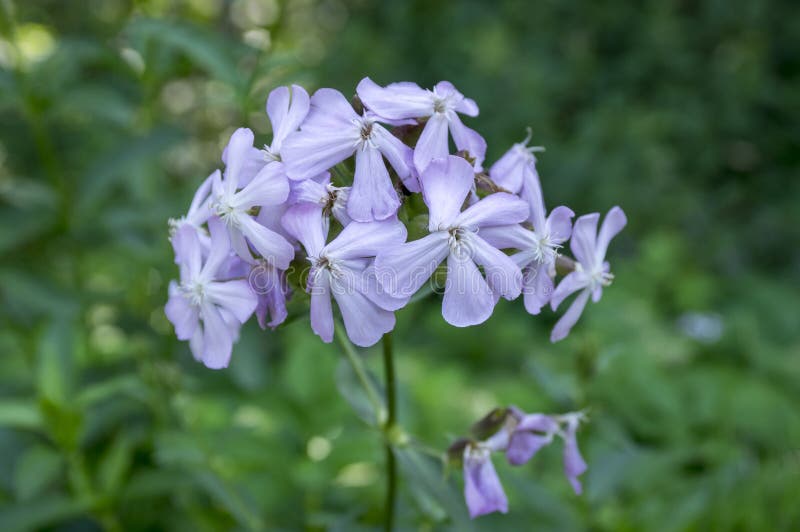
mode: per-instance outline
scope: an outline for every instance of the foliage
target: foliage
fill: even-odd
[[[403,529],[499,529],[634,530],[792,530],[800,521],[795,493],[800,492],[800,317],[798,229],[797,125],[800,22],[788,2],[660,2],[637,8],[631,3],[406,2],[206,0],[92,1],[83,9],[55,0],[0,3],[0,529],[368,529],[380,523],[383,457],[378,434],[352,410],[348,370],[334,346],[323,345],[298,321],[271,335],[246,328],[229,370],[215,373],[200,367],[174,338],[163,314],[167,283],[176,273],[166,236],[166,218],[182,213],[199,181],[220,164],[216,155],[236,124],[267,134],[263,105],[269,88],[292,81],[346,88],[367,74],[380,83],[406,78],[427,85],[447,78],[481,105],[481,116],[469,123],[487,134],[491,161],[533,126],[535,142],[548,146],[539,166],[548,203],[606,210],[614,201],[623,206],[631,222],[611,251],[617,280],[563,343],[547,342],[553,315],[533,321],[517,303],[501,303],[485,326],[457,330],[444,325],[437,300],[398,314],[397,349],[401,423],[423,440],[398,451],[402,482],[398,520]],[[558,450],[549,450],[523,470],[498,463],[514,511],[468,522],[457,472],[445,478],[428,448],[438,451],[493,407],[510,403],[549,413],[590,407],[590,423],[579,437],[590,467],[583,498],[574,497],[561,475]],[[368,349],[366,362],[377,370],[380,356]]]

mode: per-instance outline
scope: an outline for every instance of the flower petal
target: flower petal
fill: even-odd
[[[495,184],[513,193],[518,193],[522,187],[523,179],[523,173],[530,155],[520,144],[515,144],[507,151],[490,167],[489,172],[490,177]]]
[[[365,295],[352,287],[350,282],[341,284],[332,279],[331,290],[341,312],[347,334],[351,341],[356,345],[362,347],[369,347],[378,342],[384,334],[391,331],[395,324],[395,317],[393,312],[382,309]]]
[[[564,439],[564,445],[563,456],[565,473],[576,494],[580,495],[582,491],[582,487],[580,482],[577,477],[583,474],[589,468],[581,455],[577,444],[576,433],[578,425],[578,418],[572,417],[568,421]]]
[[[305,249],[307,256],[317,257],[325,245],[326,236],[323,230],[322,215],[322,208],[318,205],[307,203],[300,203],[289,208],[282,218],[282,224],[284,228],[291,236],[299,241]]]
[[[202,250],[196,229],[188,225],[183,225],[177,229],[171,240],[175,256],[175,263],[179,265],[181,280],[185,282],[197,276],[201,272],[202,254]]]
[[[472,129],[464,125],[456,114],[454,113],[448,115],[449,123],[449,129],[455,144],[458,151],[467,151],[471,158],[475,159],[474,168],[479,171],[482,170],[482,164],[485,158],[487,144],[481,135]]]
[[[507,299],[511,300],[519,296],[521,291],[522,275],[520,269],[510,257],[489,244],[479,236],[470,236],[466,242],[472,253],[472,258],[478,265],[483,267],[484,275],[489,286],[494,293]]]
[[[481,227],[476,234],[498,249],[512,249],[525,250],[535,246],[535,234],[531,231],[518,224],[512,224],[508,225]]]
[[[470,191],[474,178],[474,171],[467,161],[457,156],[446,156],[448,157],[433,160],[420,177],[422,189],[423,198],[429,210],[429,231],[435,231],[449,228],[457,217],[466,198]]]
[[[232,195],[240,185],[239,180],[246,163],[253,148],[254,135],[250,129],[246,128],[239,128],[233,133],[225,150],[225,159],[226,167],[224,173],[224,182],[225,188],[228,194]]]
[[[572,219],[574,216],[574,212],[566,206],[559,206],[552,210],[546,221],[546,226],[552,242],[558,244],[567,241],[570,237],[572,230]]]
[[[556,342],[561,340],[567,336],[572,328],[578,320],[588,300],[590,294],[589,290],[583,290],[576,298],[570,306],[567,311],[558,321],[555,325],[551,334],[551,342]]]
[[[367,258],[374,257],[386,249],[390,249],[404,243],[407,233],[405,226],[395,218],[385,220],[365,223],[361,222],[353,222],[347,225],[337,237],[325,247],[325,252],[330,256],[342,259]]]
[[[453,223],[458,226],[473,229],[486,226],[504,226],[524,222],[528,215],[528,205],[513,194],[498,192],[485,197],[465,210],[456,217]]]
[[[431,93],[413,83],[407,82],[395,83],[382,87],[373,82],[370,78],[366,77],[357,85],[357,94],[366,107],[379,116],[389,119],[401,119],[423,117],[433,115],[433,101]]]
[[[471,444],[465,448],[463,463],[464,485],[464,494],[470,517],[473,519],[479,516],[498,511],[502,513],[507,513],[508,507],[508,501],[487,450],[473,448]]]
[[[169,321],[173,324],[177,338],[183,341],[191,339],[198,327],[199,314],[197,309],[189,303],[188,299],[181,294],[177,285],[174,281],[169,284],[169,298],[165,307],[165,313]]]
[[[495,298],[492,291],[468,253],[449,253],[447,263],[447,278],[442,307],[442,315],[447,322],[456,327],[463,327],[480,324],[485,321],[491,316],[495,303]]]
[[[227,260],[231,251],[231,246],[228,231],[224,224],[218,217],[214,216],[208,220],[208,225],[211,241],[209,254],[200,274],[203,279],[208,280],[215,279],[221,268]]]
[[[203,346],[202,361],[209,369],[220,369],[228,366],[231,357],[233,342],[233,332],[225,322],[217,307],[207,301],[202,307],[203,331]]]
[[[530,215],[529,219],[532,223],[535,231],[542,235],[546,229],[546,213],[541,186],[538,173],[535,167],[535,159],[532,157],[523,170],[523,181],[520,193],[520,197],[528,203],[530,210]]]
[[[209,282],[206,288],[206,296],[210,301],[216,305],[226,309],[241,323],[246,322],[254,311],[257,305],[257,297],[246,280],[232,280],[223,282]]]
[[[615,236],[624,228],[627,222],[627,218],[621,208],[615,205],[608,213],[603,221],[597,238],[595,250],[595,258],[596,264],[601,264],[604,260],[609,242]]]
[[[298,129],[308,113],[310,106],[310,98],[304,88],[298,85],[292,85],[290,93],[289,87],[280,87],[272,91],[268,97],[266,109],[272,125],[273,135],[271,150],[275,153],[280,153],[283,140],[291,133]]]
[[[571,249],[577,260],[583,265],[585,270],[594,270],[595,258],[597,227],[599,217],[599,213],[592,213],[578,218],[574,224],[570,244]]]
[[[430,118],[425,125],[414,149],[413,161],[418,171],[423,172],[430,162],[434,159],[447,157],[449,153],[448,140],[448,124],[447,117],[441,113],[435,113]]]
[[[447,242],[449,238],[447,232],[435,232],[420,239],[395,246],[395,247],[381,251],[376,257],[374,265],[378,281],[387,293],[396,298],[403,299],[412,296],[430,277],[437,267],[448,254],[449,250]]]
[[[406,187],[412,192],[420,192],[419,184],[414,171],[413,164],[413,150],[399,139],[390,133],[384,128],[378,124],[373,124],[371,139],[395,171]]]
[[[259,224],[251,216],[245,216],[240,219],[242,233],[249,241],[257,252],[266,260],[271,264],[281,269],[287,269],[291,261],[294,257],[294,247],[281,235]]]
[[[545,263],[537,265],[532,265],[526,269],[523,278],[523,285],[524,305],[527,312],[533,315],[538,315],[543,307],[549,302],[553,294],[554,288],[553,280],[549,274],[549,265]]]
[[[234,195],[231,206],[240,210],[247,210],[255,206],[271,206],[280,204],[286,201],[290,190],[288,181],[285,175],[283,165],[278,163],[267,165],[255,175],[251,182],[240,191]]]
[[[334,326],[330,287],[330,274],[325,270],[319,270],[311,273],[316,275],[310,286],[311,299],[310,306],[310,318],[312,330],[326,343],[333,342]]]
[[[559,283],[553,293],[550,301],[552,310],[556,310],[563,300],[573,293],[589,286],[589,280],[584,272],[574,271],[566,275]]]
[[[349,217],[356,221],[365,222],[385,219],[395,214],[400,205],[400,201],[394,188],[381,154],[377,148],[366,145],[356,150],[355,172],[353,184],[348,198],[347,209]]]

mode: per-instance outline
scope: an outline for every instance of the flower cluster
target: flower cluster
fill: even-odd
[[[524,465],[540,450],[554,441],[556,436],[563,440],[563,458],[565,474],[576,494],[582,493],[582,487],[578,477],[586,471],[587,466],[578,449],[576,435],[577,429],[584,416],[583,412],[576,412],[554,416],[537,413],[527,414],[513,406],[494,410],[471,429],[477,439],[459,439],[447,450],[452,460],[462,464],[464,479],[464,493],[469,513],[472,518],[498,511],[504,513],[508,512],[508,501],[491,459],[491,453],[503,452],[510,465],[517,466]]]
[[[447,81],[427,90],[407,81],[381,87],[366,77],[359,84],[353,102],[334,89],[321,88],[311,96],[300,86],[278,88],[269,95],[266,108],[274,132],[271,144],[257,148],[250,129],[236,129],[222,155],[225,170],[213,172],[200,186],[186,215],[171,222],[171,236],[181,280],[171,282],[166,312],[180,340],[187,340],[195,357],[211,368],[227,367],[240,327],[254,312],[262,328],[279,326],[287,317],[287,300],[296,292],[310,293],[311,328],[325,343],[333,340],[335,299],[349,338],[358,346],[371,346],[395,326],[395,314],[429,279],[445,279],[442,312],[445,321],[460,328],[487,321],[500,297],[511,300],[522,295],[527,312],[537,315],[548,303],[555,311],[567,296],[580,292],[552,331],[552,341],[563,339],[577,321],[590,295],[595,303],[613,277],[604,256],[609,242],[626,224],[624,213],[615,206],[597,230],[599,214],[582,215],[572,225],[573,211],[563,205],[546,213],[533,147],[517,143],[485,172],[486,141],[476,132],[463,124],[459,115],[477,116],[479,107]],[[407,227],[427,215],[427,235],[407,242]],[[558,254],[569,239],[575,261]],[[556,273],[567,273],[554,290]]]

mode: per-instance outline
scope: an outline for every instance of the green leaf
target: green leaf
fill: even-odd
[[[14,399],[2,399],[0,402],[0,427],[5,427],[18,429],[39,430],[43,430],[44,422],[39,407],[33,400],[25,399],[16,400]]]
[[[71,394],[74,385],[73,346],[73,331],[66,319],[53,319],[40,335],[37,358],[37,389],[40,397],[56,405],[65,405]]]
[[[40,445],[28,448],[16,465],[14,473],[14,488],[18,499],[24,501],[29,500],[39,495],[50,485],[59,478],[63,467],[63,461],[61,456],[51,448]]]
[[[0,530],[7,532],[37,530],[64,520],[77,517],[88,512],[88,503],[71,499],[65,496],[58,495],[40,498],[35,500],[0,509]]]
[[[135,448],[129,436],[123,433],[116,438],[109,447],[99,462],[97,472],[97,481],[100,491],[113,497],[120,489],[126,476],[130,469]]]

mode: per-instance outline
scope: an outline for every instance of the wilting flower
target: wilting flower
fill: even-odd
[[[233,344],[237,337],[239,328],[253,313],[257,304],[256,295],[251,291],[246,279],[222,280],[219,275],[220,271],[229,269],[230,245],[224,226],[220,220],[214,217],[207,221],[211,236],[208,257],[204,260],[200,242],[196,230],[187,225],[178,228],[172,240],[177,262],[180,267],[180,283],[171,282],[169,288],[169,299],[165,308],[165,313],[174,326],[177,337],[181,340],[188,340],[193,354],[209,368],[216,369],[226,367],[230,359]]]
[[[491,459],[492,450],[489,446],[479,443],[471,442],[465,445],[463,459],[464,489],[465,498],[470,517],[474,518],[497,511],[505,514],[508,510],[508,501]]]
[[[547,216],[539,177],[535,166],[536,160],[527,144],[527,139],[522,143],[516,144],[490,169],[490,175],[495,183],[520,195],[529,204],[530,214],[528,220],[532,227],[532,231],[519,226],[490,228],[482,233],[485,239],[498,247],[513,248],[520,250],[513,258],[523,272],[523,291],[525,307],[528,312],[535,315],[548,303],[553,292],[553,279],[556,273],[555,264],[560,246],[569,239],[571,232],[571,220],[574,215],[572,210],[564,206],[557,207]]]
[[[347,204],[348,214],[354,220],[361,221],[382,220],[394,215],[399,207],[400,202],[384,162],[384,156],[411,191],[418,191],[412,168],[412,150],[378,123],[377,117],[370,112],[359,116],[341,93],[332,89],[319,89],[311,99],[311,109],[299,131],[288,136],[283,144],[282,150],[288,176],[295,180],[309,179],[321,174],[355,153],[355,173]]]
[[[521,465],[527,463],[539,450],[552,442],[554,436],[559,430],[559,423],[550,416],[538,413],[527,414],[517,411],[506,451],[506,458],[511,465]]]
[[[399,298],[407,298],[419,289],[443,260],[447,258],[447,278],[442,310],[443,317],[450,324],[461,327],[482,323],[491,315],[498,295],[512,300],[519,295],[522,275],[519,269],[509,257],[485,241],[480,234],[486,227],[510,225],[523,221],[527,216],[528,208],[525,203],[511,194],[496,193],[482,199],[461,212],[462,205],[470,190],[474,177],[473,168],[461,157],[449,156],[431,162],[421,176],[423,198],[429,210],[429,234],[421,239],[383,250],[376,256],[375,267],[379,281],[388,292]],[[483,266],[485,279],[481,274],[477,266]]]
[[[562,433],[564,441],[563,457],[565,473],[576,494],[581,494],[582,490],[582,486],[578,478],[581,475],[587,470],[587,465],[580,453],[577,443],[576,432],[582,417],[582,413],[573,413],[564,415],[566,426]]]
[[[300,203],[290,208],[282,219],[285,229],[302,243],[312,267],[308,275],[307,290],[311,295],[311,325],[314,332],[325,342],[332,342],[334,326],[331,296],[335,299],[341,312],[347,334],[354,344],[365,347],[375,344],[383,335],[394,328],[396,318],[385,302],[391,298],[381,294],[374,282],[370,282],[368,268],[373,257],[383,249],[401,244],[406,239],[406,229],[398,220],[394,219],[371,222],[350,222],[336,238],[326,245],[327,236],[323,226],[321,207],[306,203]]]
[[[257,222],[252,212],[253,208],[266,208],[283,204],[289,195],[289,183],[277,165],[266,165],[245,185],[241,189],[239,178],[242,173],[253,143],[253,134],[249,129],[241,128],[233,133],[227,148],[227,163],[223,180],[219,172],[215,174],[212,182],[213,194],[212,208],[228,228],[231,244],[235,252],[245,261],[254,262],[248,243],[259,253],[262,258],[282,269],[286,269],[294,255],[294,250],[290,243],[281,235]]]
[[[382,88],[367,77],[358,84],[357,91],[360,99],[368,108],[380,117],[393,120],[416,118],[428,118],[414,150],[413,161],[418,171],[422,172],[433,159],[446,157],[449,153],[448,136],[449,131],[458,150],[467,152],[470,158],[475,160],[474,168],[480,172],[486,149],[486,142],[479,134],[462,123],[457,113],[461,113],[473,117],[478,115],[479,111],[477,104],[471,99],[464,97],[451,83],[444,81],[439,83],[431,90],[423,89],[416,84],[407,82],[394,83]]]
[[[576,291],[581,291],[566,312],[556,324],[551,335],[551,341],[556,342],[566,337],[572,327],[578,320],[590,296],[594,302],[598,302],[602,295],[602,288],[609,285],[613,279],[610,269],[609,263],[605,261],[605,256],[610,240],[623,229],[627,222],[624,212],[620,208],[615,206],[607,214],[598,233],[597,228],[599,213],[593,213],[579,217],[574,226],[570,243],[572,252],[577,260],[575,270],[564,277],[555,290],[550,301],[552,309],[556,310],[563,300]]]

